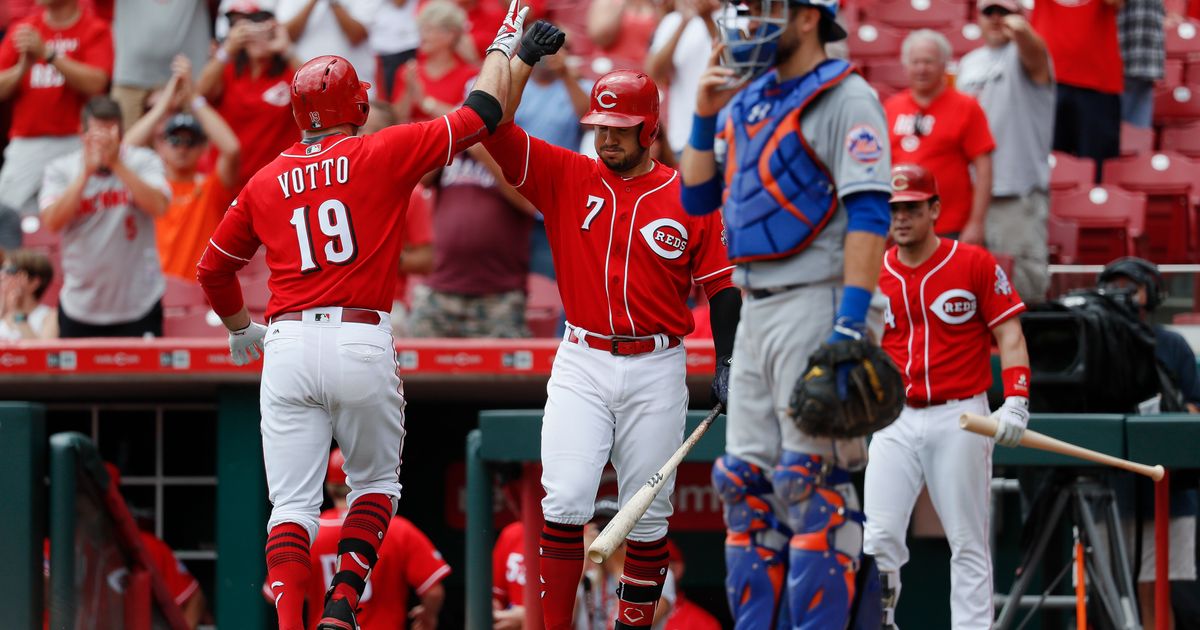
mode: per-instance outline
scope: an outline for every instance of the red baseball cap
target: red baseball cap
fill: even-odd
[[[1012,13],[1022,13],[1022,8],[1020,4],[1017,0],[978,0],[977,7],[981,13],[988,8],[994,6],[998,6],[1007,10]]]
[[[333,484],[346,484],[346,475],[343,469],[345,462],[344,456],[340,448],[336,448],[330,454],[326,479],[326,483]]]
[[[923,201],[938,196],[936,182],[932,174],[923,167],[916,164],[898,164],[892,168],[892,194],[889,200],[890,203],[917,201]]]

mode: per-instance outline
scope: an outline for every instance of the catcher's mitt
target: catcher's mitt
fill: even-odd
[[[903,379],[898,369],[882,349],[866,340],[847,340],[823,345],[811,356],[802,378],[797,381],[791,397],[789,412],[799,429],[810,436],[844,438],[864,436],[888,426],[898,417],[905,403]],[[844,399],[838,395],[838,364],[848,363]]]

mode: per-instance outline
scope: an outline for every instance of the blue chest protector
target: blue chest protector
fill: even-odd
[[[837,85],[854,71],[844,60],[827,60],[802,78],[786,93],[781,90],[774,70],[757,79],[737,94],[728,106],[725,129],[729,144],[726,169],[726,195],[724,211],[729,257],[736,263],[784,258],[803,250],[821,231],[837,209],[836,188],[828,171],[801,135],[800,123],[803,110],[821,94]]]

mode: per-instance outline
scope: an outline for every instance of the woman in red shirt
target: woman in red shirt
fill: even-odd
[[[661,5],[651,0],[592,0],[588,14],[587,33],[589,38],[596,46],[595,55],[609,58],[613,68],[642,68],[649,50],[654,33],[663,15]]]
[[[478,69],[460,58],[455,51],[464,35],[467,21],[466,14],[458,5],[448,0],[433,0],[420,9],[418,23],[421,41],[416,59],[407,63],[397,71],[393,106],[398,123],[404,123],[433,119],[449,113],[463,102],[469,85],[478,73]]]
[[[291,52],[291,42],[283,25],[276,22],[274,14],[252,1],[243,1],[235,4],[227,14],[230,24],[229,35],[202,71],[196,90],[215,105],[217,110],[235,131],[242,148],[241,158],[235,190],[239,189],[256,172],[301,138],[291,111],[290,84],[299,62]]]

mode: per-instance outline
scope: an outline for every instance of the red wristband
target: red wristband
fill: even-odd
[[[1004,369],[1002,372],[1002,380],[1004,387],[1004,393],[1005,397],[1016,396],[1029,398],[1030,376],[1030,369],[1025,366],[1017,366]]]

